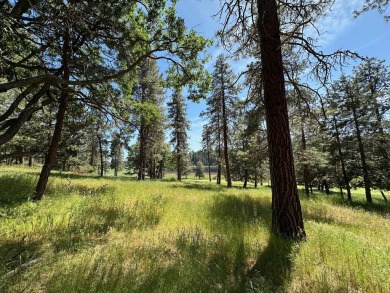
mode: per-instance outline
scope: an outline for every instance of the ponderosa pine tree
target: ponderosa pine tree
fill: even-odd
[[[203,151],[207,153],[207,159],[208,173],[210,183],[211,181],[211,165],[210,156],[212,144],[211,143],[211,135],[212,131],[209,125],[204,125],[202,131],[202,143]]]
[[[114,171],[114,176],[118,176],[118,170],[120,170],[122,166],[123,162],[122,148],[121,137],[120,133],[117,132],[112,134],[112,136],[110,144],[110,152],[111,162],[110,167],[115,170]]]
[[[361,167],[364,184],[366,198],[367,202],[372,202],[372,197],[371,193],[372,183],[369,167],[367,153],[367,149],[364,143],[365,138],[367,138],[365,134],[370,130],[366,128],[367,124],[368,113],[364,110],[367,109],[367,100],[362,98],[358,93],[357,85],[354,79],[350,77],[342,76],[338,81],[333,84],[333,90],[334,94],[333,97],[338,97],[338,107],[342,108],[341,116],[339,119],[345,119],[344,127],[347,128],[346,132],[350,133],[351,138],[355,141],[360,159],[360,167]]]
[[[2,67],[1,78],[7,79],[0,82],[0,93],[16,88],[20,89],[20,93],[16,96],[5,112],[0,115],[1,130],[0,135],[0,144],[4,144],[15,136],[23,124],[45,105],[57,102],[58,107],[55,127],[44,165],[33,198],[39,201],[43,195],[57,151],[69,100],[75,97],[88,104],[95,99],[92,93],[96,87],[104,86],[109,87],[124,75],[134,73],[142,61],[160,52],[165,52],[159,57],[177,65],[178,70],[185,73],[187,83],[200,83],[194,79],[200,76],[199,71],[203,71],[202,62],[197,60],[198,53],[204,49],[208,42],[193,31],[187,32],[183,19],[177,17],[173,2],[167,6],[165,0],[137,1],[53,1],[8,1],[0,6],[1,26],[7,29],[0,41],[5,53],[0,55],[0,63]],[[119,102],[118,95],[113,101],[108,99],[109,103],[116,106]],[[194,92],[193,97],[198,97]]]
[[[317,41],[315,37],[306,35],[310,27],[316,27],[316,23],[333,4],[334,0],[313,1],[287,1],[265,0],[250,1],[240,0],[225,0],[219,14],[225,18],[222,28],[218,33],[221,38],[223,45],[229,48],[237,58],[251,56],[261,63],[257,71],[261,78],[264,91],[264,102],[266,115],[273,199],[272,209],[273,213],[272,230],[276,233],[284,237],[298,240],[304,238],[305,234],[301,210],[294,172],[294,165],[289,134],[288,115],[285,92],[285,77],[290,80],[288,66],[284,66],[282,51],[288,46],[302,58],[311,70],[301,73],[317,80],[321,85],[325,85],[329,80],[330,69],[339,64],[349,57],[357,57],[354,52],[338,50],[330,54],[323,53],[315,43]],[[305,88],[311,88],[306,83]]]
[[[383,60],[378,60],[374,58],[370,58],[357,67],[353,69],[355,84],[356,82],[357,95],[366,102],[367,107],[363,110],[367,112],[367,125],[364,127],[371,130],[366,134],[370,136],[368,143],[368,148],[372,154],[370,157],[370,166],[371,179],[373,186],[381,190],[390,188],[390,143],[389,126],[390,96],[390,70]]]
[[[168,108],[168,112],[169,126],[171,130],[171,138],[170,142],[172,143],[174,148],[173,153],[177,175],[177,180],[180,181],[182,180],[182,175],[186,175],[188,171],[187,164],[188,159],[189,155],[188,144],[188,132],[190,125],[188,120],[186,116],[186,105],[180,89],[175,89],[172,95],[171,100],[167,104]]]
[[[237,88],[235,84],[237,78],[235,76],[232,71],[230,66],[227,62],[225,56],[221,54],[217,57],[212,76],[211,94],[207,101],[208,107],[205,114],[209,119],[212,124],[216,122],[221,127],[214,128],[214,131],[221,131],[220,133],[223,143],[223,156],[225,164],[225,170],[227,185],[227,187],[232,187],[232,182],[229,158],[229,117],[231,117],[234,106],[234,103],[237,98]]]
[[[138,70],[138,79],[132,88],[132,96],[133,102],[131,108],[133,125],[137,125],[138,131],[138,142],[137,146],[139,147],[137,163],[138,163],[138,180],[144,180],[148,170],[155,169],[149,166],[155,161],[150,157],[154,154],[156,145],[159,145],[164,136],[163,123],[164,117],[162,104],[163,100],[163,95],[162,80],[159,73],[156,60],[152,59],[146,59],[140,66]],[[153,174],[148,174],[152,176],[153,178]]]

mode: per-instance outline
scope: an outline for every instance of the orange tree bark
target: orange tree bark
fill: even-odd
[[[258,30],[260,38],[260,44],[262,68],[262,74],[264,90],[264,100],[266,113],[267,131],[269,149],[271,181],[272,187],[272,228],[273,232],[280,235],[285,238],[299,240],[305,237],[305,232],[296,182],[288,118],[287,104],[285,94],[285,89],[281,49],[280,30],[276,0],[257,0],[258,12]]]

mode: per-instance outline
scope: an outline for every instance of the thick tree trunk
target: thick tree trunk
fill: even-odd
[[[277,6],[275,0],[257,0],[258,12],[258,27],[260,38],[260,44],[262,68],[262,76],[264,88],[264,101],[266,113],[267,131],[270,161],[270,170],[272,185],[272,228],[273,232],[280,235],[285,238],[299,240],[305,237],[305,232],[295,175],[292,148],[289,128],[287,104],[285,96],[285,90],[281,49],[280,32]]]
[[[352,112],[355,126],[356,136],[358,143],[358,147],[360,155],[364,182],[366,198],[367,202],[371,203],[372,202],[371,189],[371,182],[369,174],[368,167],[366,160],[366,156],[362,140],[361,135],[360,127],[356,111],[356,107],[353,95],[351,92],[350,95],[351,102],[352,108]]]
[[[56,155],[61,137],[62,130],[69,97],[69,90],[67,84],[63,84],[61,87],[61,95],[60,97],[59,106],[56,117],[56,122],[54,131],[45,160],[44,164],[42,168],[38,182],[33,196],[33,200],[41,200],[45,191],[47,184]],[[70,35],[69,28],[66,28],[64,36],[64,40],[62,57],[63,75],[63,80],[69,81],[70,77],[70,68],[69,70],[70,54],[71,49],[70,46]]]
[[[344,156],[341,147],[340,137],[337,123],[335,117],[333,117],[333,122],[335,129],[338,152],[342,169],[343,178],[346,190],[347,190],[347,198],[350,203],[352,200],[350,186],[349,181],[346,170]]]

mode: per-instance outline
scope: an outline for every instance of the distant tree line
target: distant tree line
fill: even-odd
[[[241,181],[244,188],[266,182],[272,186],[272,231],[284,237],[295,240],[305,239],[305,234],[297,184],[303,184],[307,197],[315,187],[329,194],[331,187],[336,186],[342,196],[353,202],[353,187],[364,187],[367,201],[372,202],[372,189],[378,189],[387,202],[386,191],[390,189],[390,169],[389,66],[382,60],[360,56],[347,50],[325,53],[316,45],[316,39],[305,35],[333,4],[333,0],[309,1],[257,1],[223,0],[220,13],[225,22],[217,34],[234,59],[248,58],[252,60],[244,72],[235,72],[229,63],[229,57],[222,54],[217,57],[210,75],[205,69],[206,58],[198,58],[212,42],[185,28],[184,20],[176,15],[175,1],[156,0],[140,1],[2,1],[0,5],[0,24],[3,30],[0,39],[0,162],[8,164],[42,164],[42,170],[33,197],[34,201],[42,199],[51,169],[97,173],[102,177],[110,167],[116,176],[121,169],[139,179],[161,179],[167,169],[175,171],[178,181],[192,172],[199,178],[205,176],[221,185],[223,177],[229,189],[233,180]],[[196,101],[206,98],[206,108],[201,115],[206,123],[202,132],[202,150],[190,152],[186,99]],[[331,70],[351,59],[358,61],[351,74],[332,79]],[[389,2],[368,0],[360,12],[376,8],[384,14]],[[169,66],[162,75],[158,60],[165,60]]]

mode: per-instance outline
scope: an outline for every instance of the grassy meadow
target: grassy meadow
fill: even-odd
[[[42,202],[29,201],[40,170],[0,166],[0,292],[235,292],[390,292],[390,206],[385,203],[378,192],[373,192],[374,202],[371,206],[365,203],[363,190],[353,190],[353,204],[349,205],[335,193],[329,196],[317,192],[309,198],[301,196],[307,239],[300,243],[285,241],[270,233],[271,217],[271,191],[269,187],[241,189],[239,181],[232,189],[192,177],[180,183],[169,177],[160,181],[137,182],[131,177],[104,178],[66,173],[52,173],[46,194]]]

